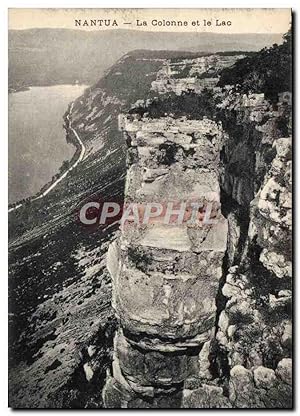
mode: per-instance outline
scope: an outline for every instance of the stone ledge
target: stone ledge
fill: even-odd
[[[212,275],[210,279],[206,277],[201,278],[190,275],[168,275],[161,273],[152,273],[148,275],[136,269],[123,267],[118,277],[114,282],[114,289],[115,309],[123,327],[134,333],[146,333],[172,339],[191,337],[206,331],[211,327],[215,314],[215,298],[218,287],[218,279]]]

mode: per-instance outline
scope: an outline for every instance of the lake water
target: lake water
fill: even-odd
[[[9,204],[36,194],[58,171],[63,161],[72,157],[76,149],[71,144],[67,144],[63,127],[63,116],[67,109],[69,103],[82,94],[86,86],[60,85],[47,87],[31,87],[30,90],[9,94],[9,141],[8,145],[9,157]]]

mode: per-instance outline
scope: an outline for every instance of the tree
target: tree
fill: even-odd
[[[239,92],[246,93],[264,93],[267,98],[276,102],[278,98],[278,93],[287,91],[291,91],[292,78],[292,32],[291,29],[283,36],[283,43],[279,45],[275,44],[269,48],[265,48],[249,57],[237,61],[233,67],[224,69],[221,73],[220,80],[218,85],[222,87],[226,85],[234,85]]]

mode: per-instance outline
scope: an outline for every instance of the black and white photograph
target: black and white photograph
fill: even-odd
[[[90,8],[9,8],[8,14],[8,225],[8,407],[18,409],[293,409],[293,236],[292,231],[293,189],[293,72],[294,16],[291,8],[184,8],[179,8],[112,9]]]

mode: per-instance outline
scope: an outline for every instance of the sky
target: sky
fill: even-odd
[[[82,30],[130,29],[152,31],[169,31],[223,33],[284,33],[288,30],[291,20],[291,9],[186,9],[79,9],[65,9],[11,8],[9,11],[9,29],[50,28],[64,28]],[[85,19],[89,22],[92,19],[109,19],[112,21],[116,19],[118,26],[103,27],[82,26]],[[187,26],[178,27],[168,26],[159,26],[157,22],[162,20],[187,21]],[[75,26],[75,19],[81,20],[81,26]],[[144,21],[148,24],[141,26],[137,25],[137,19],[140,23]],[[226,25],[218,25],[217,20],[219,24],[224,21]],[[212,23],[205,25],[204,20]],[[156,24],[152,24],[153,19]]]

